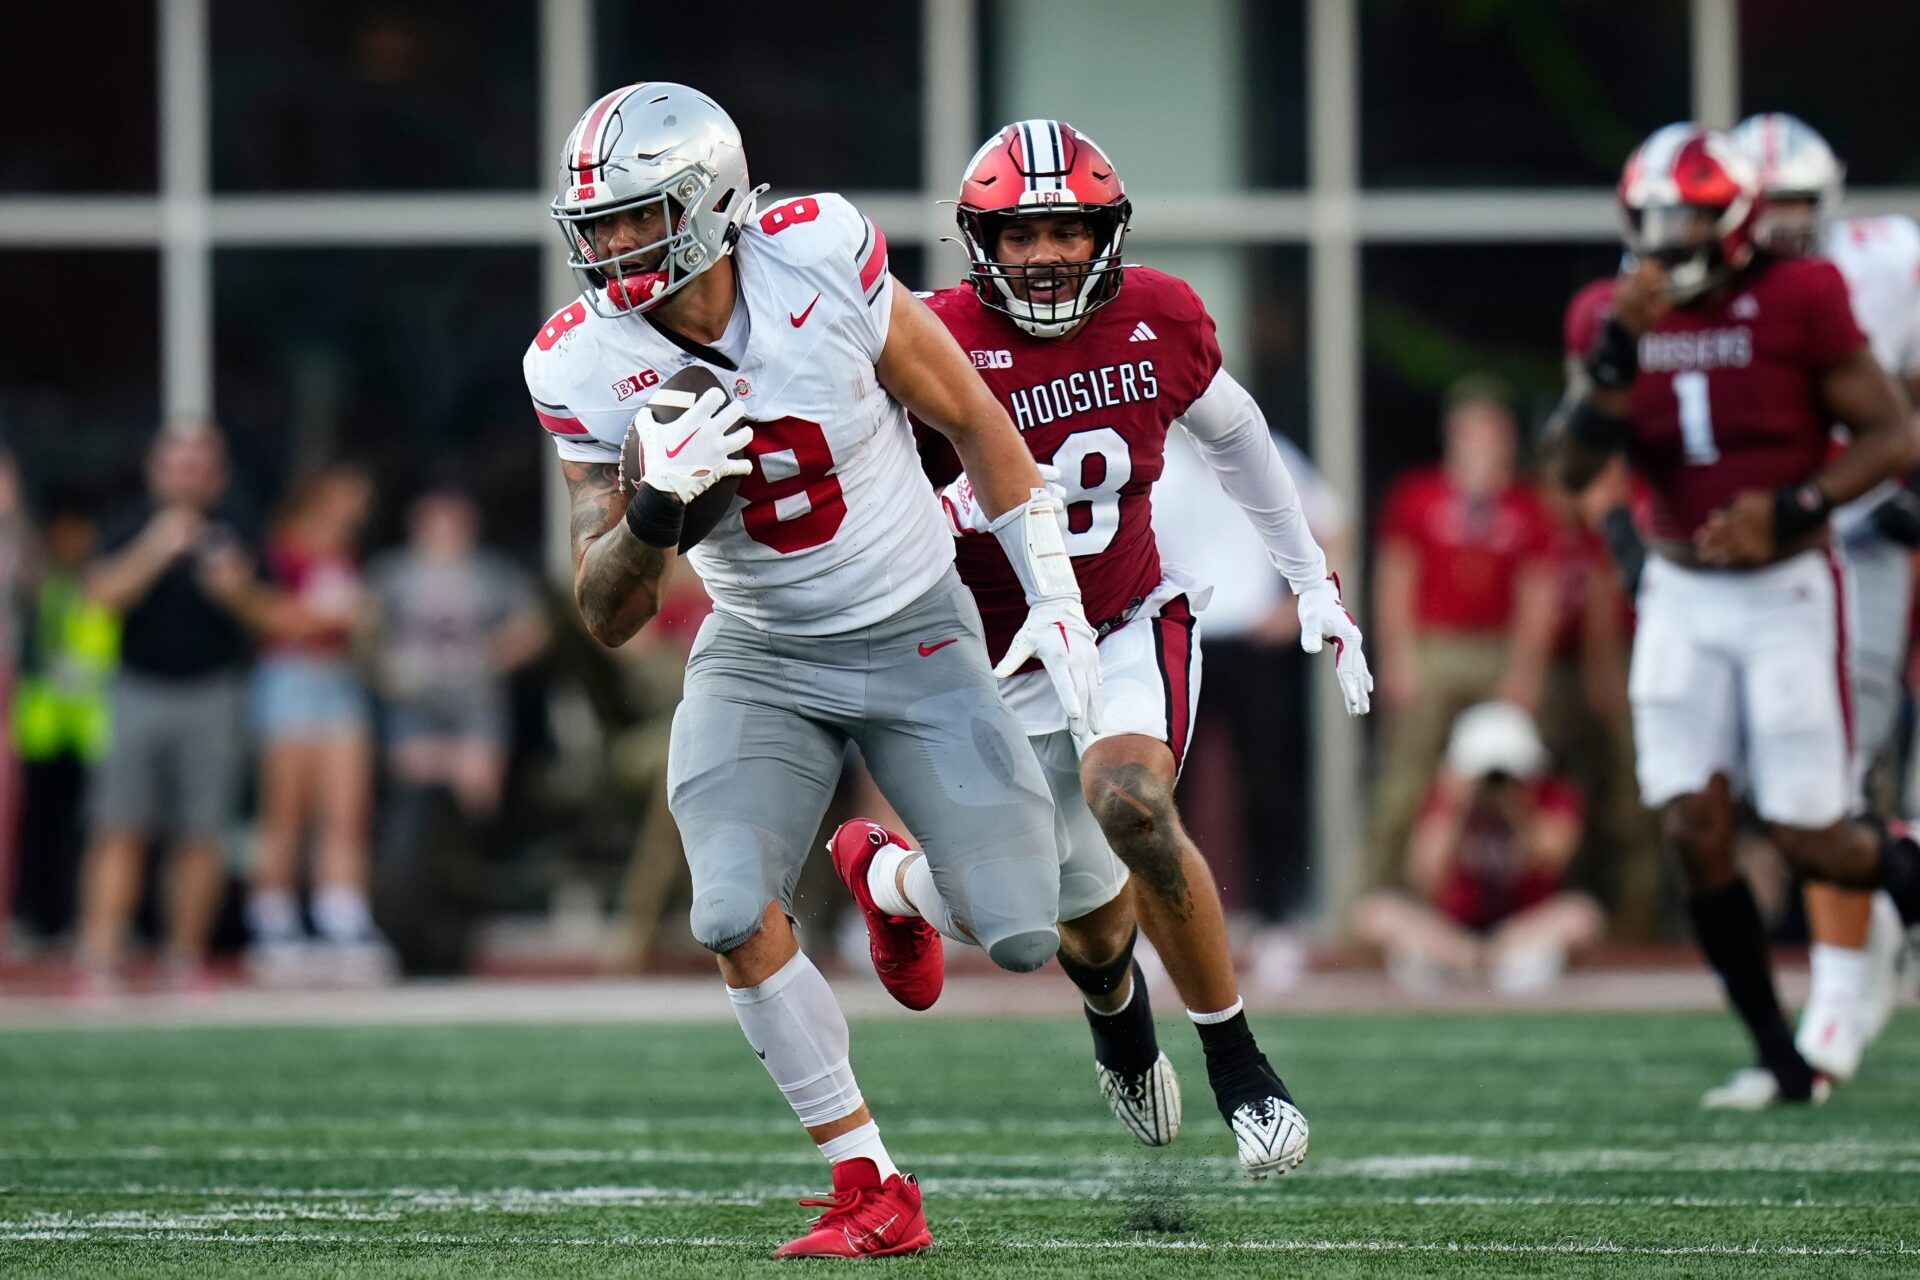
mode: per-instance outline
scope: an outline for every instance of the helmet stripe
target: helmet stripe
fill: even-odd
[[[590,110],[580,135],[580,147],[575,166],[581,173],[581,182],[590,181],[593,169],[602,161],[604,136],[608,123],[620,103],[642,85],[635,84],[621,87],[602,97]]]

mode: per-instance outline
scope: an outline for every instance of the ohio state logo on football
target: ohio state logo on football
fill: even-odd
[[[1012,362],[1010,350],[972,350],[970,354],[974,367],[988,369],[1011,368]]]
[[[1024,430],[1089,410],[1157,398],[1158,385],[1151,359],[1110,365],[1081,371],[1009,393],[1010,408],[1017,428]]]
[[[639,373],[634,374],[612,385],[618,401],[624,401],[640,391],[657,385],[661,379],[657,372],[650,368]]]

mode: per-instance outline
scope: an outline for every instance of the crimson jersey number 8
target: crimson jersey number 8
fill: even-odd
[[[753,424],[752,472],[742,478],[738,493],[746,501],[741,513],[745,530],[751,538],[783,555],[805,550],[830,542],[848,514],[842,486],[832,471],[835,463],[822,425],[802,418],[788,417]]]
[[[1132,464],[1129,446],[1119,431],[1109,426],[1072,433],[1055,451],[1050,461],[1060,471],[1060,482],[1066,491],[1068,526],[1065,544],[1070,557],[1091,556],[1107,549],[1118,533],[1120,521],[1119,499],[1123,488],[1131,478]]]

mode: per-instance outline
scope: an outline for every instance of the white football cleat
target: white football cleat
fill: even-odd
[[[1770,1070],[1757,1066],[1740,1069],[1724,1084],[1708,1090],[1701,1100],[1701,1108],[1709,1110],[1761,1111],[1782,1102],[1778,1080]],[[1831,1082],[1824,1073],[1816,1074],[1808,1103],[1813,1106],[1825,1103],[1832,1093]]]
[[[1869,957],[1869,973],[1861,991],[1856,1020],[1866,1044],[1871,1044],[1885,1030],[1899,999],[1908,944],[1907,930],[1891,897],[1884,892],[1876,892],[1872,899],[1872,911],[1865,949]]]
[[[1182,1096],[1177,1076],[1166,1054],[1162,1051],[1148,1070],[1137,1076],[1125,1076],[1095,1061],[1099,1089],[1117,1119],[1143,1144],[1151,1146],[1169,1145],[1179,1135],[1182,1112]]]
[[[1845,1082],[1853,1078],[1868,1042],[1860,1021],[1862,993],[1847,991],[1834,994],[1824,994],[1811,998],[1803,1010],[1795,1040],[1796,1047],[1808,1064],[1838,1081]]]
[[[1253,1180],[1262,1180],[1270,1175],[1288,1173],[1306,1159],[1309,1138],[1308,1125],[1303,1115],[1294,1104],[1277,1095],[1239,1105],[1231,1116],[1230,1125],[1236,1139],[1239,1158],[1243,1168]]]

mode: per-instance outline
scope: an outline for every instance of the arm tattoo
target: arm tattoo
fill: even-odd
[[[650,546],[621,531],[626,500],[619,489],[618,468],[611,464],[567,463],[563,465],[572,501],[571,540],[576,568],[575,595],[584,623],[596,638],[615,646],[636,633],[657,611],[660,592],[673,552]]]

